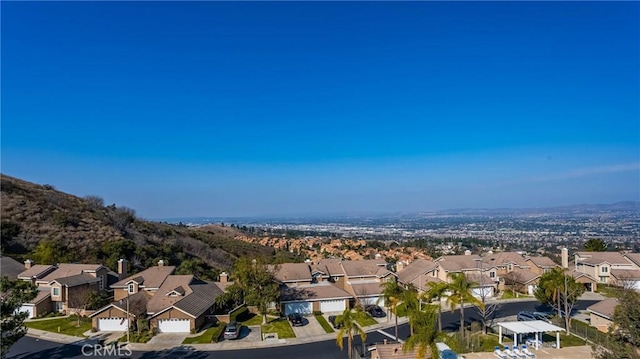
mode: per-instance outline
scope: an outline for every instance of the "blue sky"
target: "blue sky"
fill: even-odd
[[[280,2],[276,3],[170,2],[2,2],[2,172],[82,196],[95,193],[111,203],[133,207],[143,217],[287,215],[357,211],[412,211],[467,207],[533,207],[585,203],[602,203],[640,199],[640,48],[639,2],[558,2],[403,2]]]

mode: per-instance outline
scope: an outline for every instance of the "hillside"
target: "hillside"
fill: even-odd
[[[183,226],[139,220],[132,209],[110,205],[106,206],[99,197],[93,196],[82,198],[58,191],[53,186],[36,184],[0,174],[2,252],[19,260],[29,257],[41,263],[67,261],[104,263],[114,270],[119,257],[129,259],[133,271],[153,265],[160,259],[168,260],[169,264],[179,266],[179,272],[199,274],[204,277],[214,277],[218,270],[228,270],[237,258],[244,256],[260,256],[271,262],[276,257],[280,260],[295,260],[289,253],[264,246],[234,239],[238,234],[235,229],[223,227],[216,231],[201,231]]]

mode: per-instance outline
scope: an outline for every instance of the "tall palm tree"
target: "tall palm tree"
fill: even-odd
[[[447,303],[450,305],[452,313],[456,306],[460,305],[460,325],[462,338],[465,338],[464,317],[464,303],[479,303],[478,299],[471,295],[472,287],[475,283],[469,281],[466,277],[464,273],[450,273],[449,277],[453,280],[449,283],[448,288],[451,293],[447,298]]]
[[[402,302],[406,309],[407,316],[409,317],[410,332],[412,336],[414,332],[414,328],[412,318],[416,317],[420,311],[420,305],[418,293],[417,289],[413,285],[409,284],[407,288],[403,289],[400,298]]]
[[[336,336],[336,342],[340,349],[343,350],[343,339],[345,335],[347,336],[348,352],[348,358],[351,359],[352,357],[352,343],[355,334],[359,335],[363,343],[366,338],[366,332],[358,325],[356,320],[355,313],[348,308],[341,315],[336,318],[336,323],[342,325]]]
[[[413,334],[407,339],[403,345],[403,350],[404,352],[416,350],[416,358],[424,358],[428,351],[431,353],[431,358],[438,358],[438,351],[435,345],[435,340],[443,336],[442,332],[436,331],[435,324],[437,315],[435,305],[428,304],[422,311],[417,311],[409,321],[412,322],[415,329]]]
[[[558,314],[557,318],[561,318],[561,298],[560,291],[564,285],[564,278],[565,274],[563,268],[555,268],[548,272],[543,274],[539,281],[538,288],[535,293],[536,298],[542,302],[546,302],[548,297],[551,301],[552,305],[556,307]]]
[[[442,332],[442,310],[440,301],[445,295],[445,294],[449,289],[448,283],[444,282],[429,282],[429,290],[425,294],[427,299],[430,303],[433,299],[438,299],[438,330]]]
[[[384,300],[387,311],[395,314],[395,335],[396,341],[398,338],[398,324],[397,307],[402,301],[402,295],[403,293],[402,288],[400,288],[395,280],[384,282],[383,286],[382,297]]]

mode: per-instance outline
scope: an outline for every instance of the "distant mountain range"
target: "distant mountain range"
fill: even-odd
[[[562,206],[534,208],[502,208],[490,209],[486,208],[474,209],[470,208],[458,209],[452,209],[434,212],[438,214],[463,214],[476,215],[489,214],[493,215],[498,214],[540,214],[544,213],[553,214],[580,214],[618,212],[640,212],[640,201],[623,201],[610,204],[583,204]]]

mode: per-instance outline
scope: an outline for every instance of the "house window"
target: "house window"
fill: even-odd
[[[99,288],[100,290],[104,290],[104,286],[103,277],[101,276],[97,279],[99,279]]]
[[[494,278],[496,277],[496,273],[492,271],[490,272],[489,273],[490,278]]]
[[[53,290],[53,296],[59,296],[60,294],[60,288],[55,287],[51,289]]]
[[[133,294],[135,289],[135,287],[133,283],[132,283],[128,285],[128,293]]]
[[[512,264],[509,264],[508,267],[508,271],[512,271],[513,269],[513,268]]]
[[[601,267],[601,272],[604,273],[608,273],[608,267]]]

